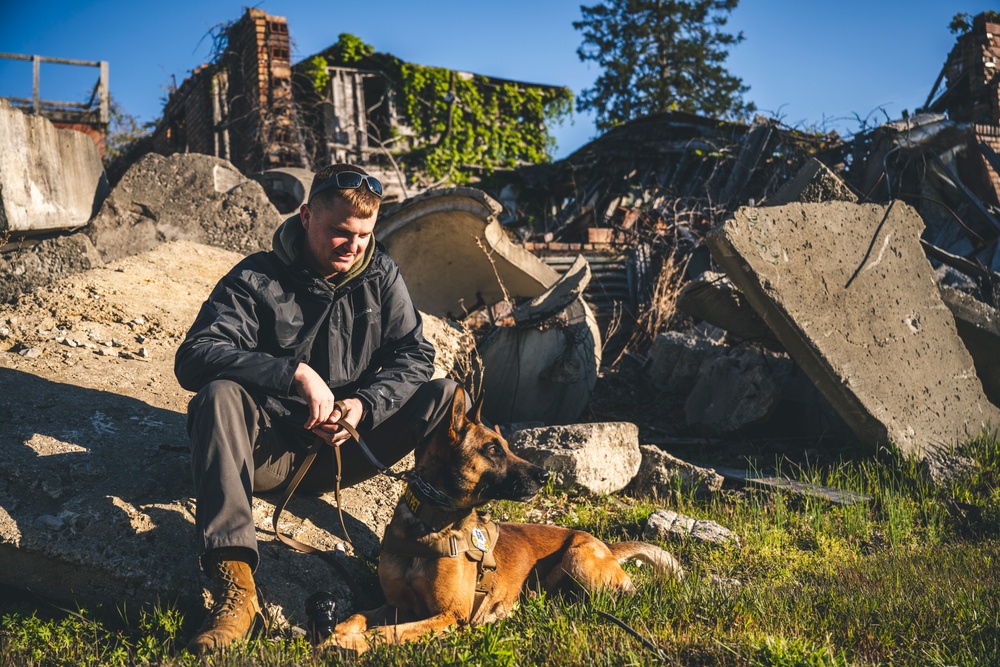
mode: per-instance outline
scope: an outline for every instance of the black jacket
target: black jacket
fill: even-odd
[[[362,401],[368,413],[364,424],[372,428],[394,413],[433,372],[434,348],[423,338],[421,318],[411,301],[398,268],[378,243],[365,270],[336,289],[299,257],[304,233],[297,215],[284,223],[275,234],[273,250],[249,255],[220,280],[201,309],[175,356],[175,375],[183,388],[196,392],[215,379],[235,380],[259,399],[272,418],[287,418],[303,426],[308,414],[305,403],[291,388],[293,374],[300,361],[309,364],[330,386],[336,399],[355,397]]]

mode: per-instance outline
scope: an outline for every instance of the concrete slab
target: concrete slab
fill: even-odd
[[[32,232],[80,227],[86,224],[101,205],[109,190],[100,156],[93,140],[82,132],[58,129],[44,117],[25,114],[0,98],[0,232]]]
[[[972,357],[986,396],[995,406],[1000,406],[1000,312],[972,296],[955,288],[941,286],[940,291],[942,299],[954,316],[958,333]]]
[[[986,400],[970,356],[959,338],[950,312],[940,299],[932,269],[918,242],[924,223],[912,208],[898,202],[888,207],[837,202],[818,204],[792,204],[781,207],[739,209],[734,217],[708,235],[707,242],[714,257],[789,352],[861,440],[873,446],[893,443],[905,453],[927,454],[964,441],[986,427],[1000,427],[1000,411]]]
[[[315,173],[308,169],[297,167],[281,167],[254,174],[250,177],[261,184],[270,201],[282,215],[289,215],[297,212],[300,205],[305,201],[314,179]]]
[[[482,191],[471,188],[451,188],[429,191],[410,199],[380,218],[375,230],[375,237],[383,243],[400,268],[417,309],[439,316],[456,319],[480,305],[496,303],[506,298],[528,298],[538,296],[559,279],[558,273],[532,254],[510,242],[497,220],[502,206]]]

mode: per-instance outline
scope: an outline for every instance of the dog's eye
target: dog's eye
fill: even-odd
[[[487,452],[494,455],[499,454],[501,450],[499,446],[495,442],[487,447]]]

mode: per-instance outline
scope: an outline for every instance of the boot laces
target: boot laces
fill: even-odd
[[[215,600],[210,615],[217,623],[226,617],[237,618],[236,609],[242,605],[246,597],[246,591],[237,585],[235,574],[231,566],[225,563],[219,563],[217,567],[217,585],[213,595]]]

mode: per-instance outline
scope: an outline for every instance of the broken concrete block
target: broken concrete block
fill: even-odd
[[[752,352],[739,351],[706,361],[701,368],[695,385],[685,401],[685,423],[706,433],[716,435],[736,432],[746,427],[765,422],[775,410],[782,399],[782,391],[773,378],[771,369],[766,365],[762,355]]]
[[[552,471],[556,485],[562,488],[581,490],[592,495],[611,494],[625,488],[637,473],[641,460],[638,439],[638,426],[625,422],[605,422],[527,429],[517,432],[511,446],[513,451],[530,461]]]
[[[43,116],[26,114],[0,98],[0,232],[24,232],[74,228],[86,225],[108,194],[108,184],[97,147],[92,138],[81,132],[57,128]]]
[[[743,208],[706,238],[714,257],[794,358],[861,440],[872,446],[895,444],[905,453],[926,454],[972,437],[985,427],[1000,425],[1000,412],[984,397],[972,360],[958,336],[952,316],[940,299],[932,270],[918,242],[924,223],[912,208],[898,202],[888,207],[833,202],[762,208]]]
[[[977,374],[982,383],[984,392],[989,400],[996,406],[1000,406],[1000,312],[972,296],[955,288],[941,286],[940,291],[942,299],[954,316],[957,331],[974,362]]]
[[[725,353],[728,347],[706,338],[695,337],[677,331],[667,331],[656,336],[650,349],[650,360],[646,370],[647,375],[652,383],[661,390],[679,396],[687,396],[694,387],[702,364],[707,360]]]
[[[185,240],[203,243],[245,254],[271,248],[273,232],[283,220],[258,183],[246,178],[227,161],[207,155],[178,153],[167,157],[148,153],[126,171],[86,231],[106,262],[149,250],[166,241]]]
[[[842,201],[857,203],[857,197],[845,183],[827,166],[815,158],[810,158],[799,171],[794,179],[786,183],[766,202],[766,206],[779,206],[795,202],[804,203],[817,203],[831,201]]]
[[[775,351],[784,351],[779,342],[746,300],[724,274],[706,271],[702,275],[686,284],[679,293],[677,299],[677,307],[692,317],[705,321],[724,330],[738,341],[757,342]]]
[[[736,534],[716,522],[707,520],[697,520],[670,510],[661,509],[654,512],[649,518],[643,532],[644,539],[666,541],[672,538],[680,537],[685,538],[689,537],[701,541],[721,545],[733,544],[736,548],[740,546],[740,539]]]
[[[673,493],[678,491],[683,494],[692,494],[698,497],[706,497],[721,490],[723,477],[710,468],[703,468],[686,462],[673,456],[654,445],[640,445],[642,457],[640,467],[633,481],[633,490],[640,495],[647,495],[659,498],[669,498]]]
[[[419,310],[441,317],[456,319],[484,305],[491,305],[507,298],[536,297],[559,280],[559,274],[535,256],[511,242],[496,219],[503,207],[485,193],[474,188],[450,188],[429,191],[409,199],[379,219],[375,234],[399,267],[414,303]]]
[[[478,349],[483,363],[484,416],[493,423],[537,421],[552,425],[572,423],[579,418],[589,401],[596,383],[601,359],[600,335],[593,313],[581,296],[590,279],[589,265],[582,256],[551,288],[514,311],[515,327],[497,326],[480,342]]]

